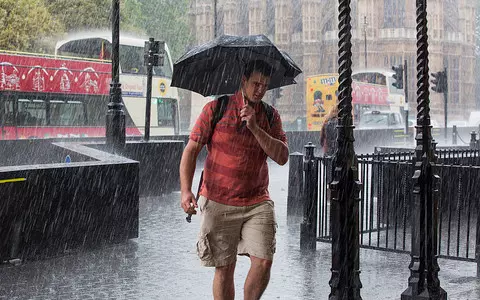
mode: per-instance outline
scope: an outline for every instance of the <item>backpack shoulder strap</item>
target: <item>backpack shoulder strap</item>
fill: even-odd
[[[274,108],[266,102],[262,101],[262,103],[264,107],[266,114],[267,118],[270,128],[273,126],[274,116]]]
[[[223,116],[226,110],[228,104],[229,98],[226,94],[217,99],[217,102],[213,113],[213,117],[211,121],[211,132],[207,143],[210,143],[211,140],[216,126]]]

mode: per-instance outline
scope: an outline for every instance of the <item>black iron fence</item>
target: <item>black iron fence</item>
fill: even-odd
[[[456,146],[454,147],[441,147],[436,149],[437,160],[436,164],[455,165],[469,165],[476,166],[480,165],[480,153],[477,149],[473,149],[469,146]],[[381,160],[408,161],[413,159],[415,154],[414,149],[385,147],[374,147],[374,154],[365,154],[359,155],[359,158]]]
[[[414,161],[414,150],[402,149],[405,151],[378,151],[372,154],[358,155],[358,162],[359,179],[362,184],[359,207],[359,222],[360,234],[359,239],[361,247],[386,251],[405,252],[411,252],[411,231],[410,220],[412,206]],[[470,149],[463,148],[459,149],[440,149],[436,151],[438,159],[434,172],[440,176],[436,188],[440,189],[439,198],[439,227],[438,252],[441,257],[445,258],[480,262],[480,227],[479,208],[480,195],[477,188],[476,183],[480,177],[480,164],[479,151]],[[331,158],[314,156],[312,160],[318,164],[318,168],[309,168],[318,171],[317,177],[305,171],[303,179],[305,183],[313,178],[317,182],[303,185],[316,189],[318,209],[318,241],[331,242],[329,187],[327,183],[331,181]],[[294,163],[289,167],[298,168],[303,168],[302,164]],[[303,169],[295,171],[303,173]]]

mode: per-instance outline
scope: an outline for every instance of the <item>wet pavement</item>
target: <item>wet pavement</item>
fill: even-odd
[[[198,216],[193,216],[191,224],[187,223],[179,205],[179,192],[160,197],[142,198],[140,204],[140,237],[124,244],[110,246],[41,261],[26,262],[18,266],[8,265],[0,266],[0,299],[173,299],[211,299],[211,284],[214,269],[200,266],[195,251],[195,245],[199,220]],[[288,165],[282,167],[271,164],[270,192],[275,202],[278,225],[277,250],[273,265],[271,281],[262,299],[328,299],[331,259],[331,244],[319,243],[315,252],[301,253],[299,245],[299,225],[302,220],[287,220],[286,205],[288,182]],[[399,299],[408,284],[410,255],[360,249],[362,292],[363,299]],[[476,263],[439,259],[441,286],[448,292],[448,299],[480,299],[480,280],[476,279]],[[243,282],[249,267],[249,258],[239,257],[235,277],[237,299],[243,299]]]

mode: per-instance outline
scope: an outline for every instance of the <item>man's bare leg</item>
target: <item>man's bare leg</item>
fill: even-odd
[[[234,276],[235,264],[236,263],[229,265],[221,267],[216,267],[215,272],[213,286],[213,294],[215,300],[233,300],[235,296]]]
[[[271,266],[272,266],[272,261],[258,258],[250,255],[251,266],[246,279],[244,287],[244,300],[259,300],[269,283]]]

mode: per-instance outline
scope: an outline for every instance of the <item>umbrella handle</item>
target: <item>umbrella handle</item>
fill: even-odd
[[[243,88],[241,86],[240,90],[241,88],[242,97],[244,104],[247,105],[248,103],[248,102],[245,97],[244,94]],[[242,128],[242,129],[246,127],[246,121],[242,121],[240,128]]]

